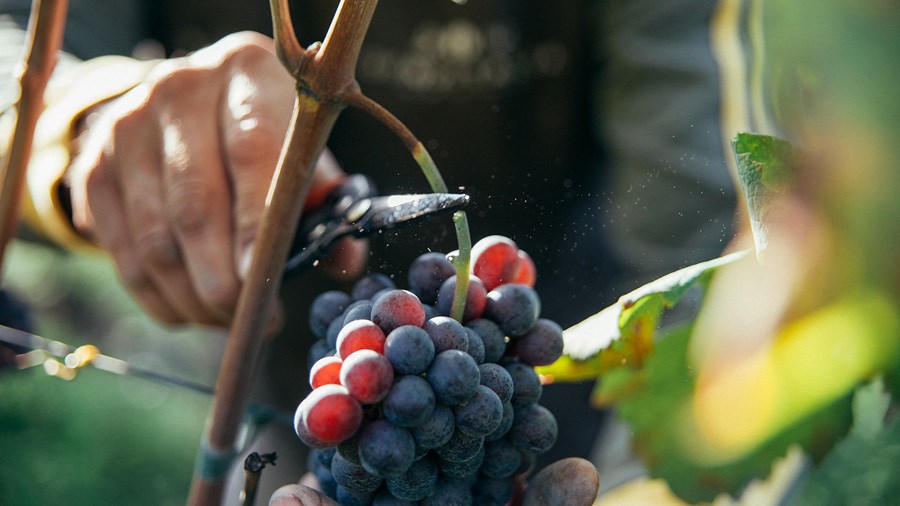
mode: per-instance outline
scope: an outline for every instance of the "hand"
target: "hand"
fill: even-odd
[[[230,322],[264,209],[264,204],[290,118],[295,95],[294,82],[276,58],[272,41],[256,33],[237,33],[189,56],[160,62],[145,82],[99,109],[84,134],[84,142],[69,171],[74,226],[110,253],[125,285],[152,316],[168,324],[191,322],[223,325]],[[322,156],[314,173],[311,197],[337,185],[344,175],[328,153]],[[362,266],[360,244],[344,244],[342,259],[356,265],[343,267],[351,273]]]
[[[568,458],[556,462],[546,467],[533,477],[526,488],[520,487],[510,504],[525,506],[565,505],[570,506],[588,506],[594,503],[599,486],[599,476],[594,466],[588,460],[577,458]],[[271,497],[269,506],[335,506],[338,504],[315,489],[315,479],[308,475],[301,480],[300,484],[281,487]]]

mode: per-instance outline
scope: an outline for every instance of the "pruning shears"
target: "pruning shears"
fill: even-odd
[[[363,237],[429,218],[433,216],[462,208],[470,201],[468,195],[445,193],[376,196],[374,186],[368,178],[362,175],[352,175],[328,196],[322,208],[304,217],[299,225],[285,268],[285,278],[313,265],[323,257],[337,240],[347,236]]]
[[[351,175],[327,196],[322,208],[301,218],[285,267],[284,278],[289,277],[311,267],[324,256],[336,241],[347,236],[362,237],[426,219],[433,216],[462,208],[468,203],[469,195],[444,193],[377,196],[370,180],[362,175]],[[14,358],[19,369],[42,365],[48,374],[66,379],[73,379],[78,369],[87,366],[117,374],[131,375],[208,394],[213,394],[213,388],[203,384],[167,375],[132,365],[123,360],[102,354],[94,345],[87,345],[77,348],[23,331],[0,325],[0,346],[6,344],[21,352]]]

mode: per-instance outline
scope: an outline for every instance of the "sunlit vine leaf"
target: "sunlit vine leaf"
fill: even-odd
[[[624,366],[638,367],[652,351],[654,337],[659,320],[665,310],[675,306],[691,288],[705,283],[716,269],[736,261],[744,256],[746,252],[738,252],[678,270],[643,286],[623,296],[614,304],[565,331],[563,357],[554,364],[538,369],[541,374],[552,377],[556,381],[578,381],[595,378],[607,371]]]
[[[732,141],[732,147],[737,163],[739,176],[746,196],[751,225],[756,247],[758,253],[763,252],[768,244],[768,237],[766,219],[777,196],[784,191],[791,172],[790,168],[792,149],[790,143],[770,136],[745,133],[739,133]]]

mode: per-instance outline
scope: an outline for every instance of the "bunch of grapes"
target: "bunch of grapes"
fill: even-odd
[[[310,381],[313,391],[298,405],[294,421],[297,434],[311,449],[309,464],[324,492],[344,505],[503,505],[513,496],[513,477],[531,469],[537,456],[551,448],[557,436],[557,423],[551,412],[538,403],[543,389],[533,366],[552,364],[562,353],[562,330],[555,322],[539,318],[540,302],[534,289],[535,273],[533,261],[508,238],[493,235],[478,242],[472,249],[472,270],[462,324],[449,317],[456,281],[455,270],[443,253],[425,253],[415,260],[409,270],[409,290],[398,289],[389,277],[373,273],[356,282],[350,294],[332,290],[317,297],[311,308],[311,328],[319,337],[310,354]]]

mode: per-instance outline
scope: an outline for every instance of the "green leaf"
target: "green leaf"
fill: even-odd
[[[766,221],[774,200],[786,187],[791,174],[792,148],[790,143],[771,136],[743,133],[739,133],[732,141],[732,147],[737,163],[739,176],[746,196],[751,225],[758,255],[764,251],[768,244]]]
[[[900,493],[900,418],[896,418],[886,425],[885,418],[890,402],[890,397],[884,390],[883,382],[880,378],[858,389],[853,398],[854,424],[848,436],[837,445],[811,474],[798,495],[795,504],[820,506],[854,504],[871,506],[896,504]]]
[[[665,310],[675,306],[692,287],[705,283],[717,268],[740,260],[747,252],[738,252],[681,269],[649,283],[623,296],[614,304],[565,331],[563,356],[555,364],[537,369],[542,375],[552,376],[555,381],[581,381],[594,378],[607,371],[623,366],[639,367],[652,350],[652,344],[658,322]]]

